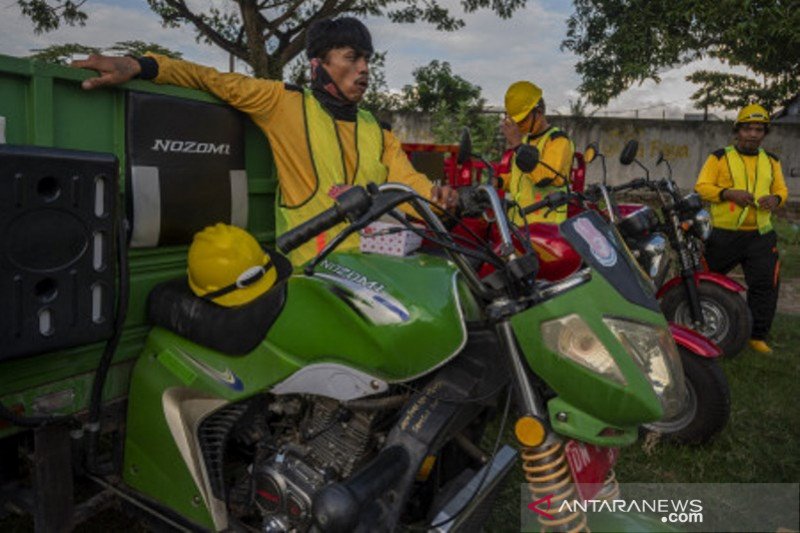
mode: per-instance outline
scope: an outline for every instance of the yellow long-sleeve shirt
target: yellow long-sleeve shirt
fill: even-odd
[[[276,164],[283,203],[288,206],[300,205],[313,194],[316,188],[316,179],[306,135],[303,111],[303,93],[286,87],[283,82],[253,78],[241,74],[220,72],[212,68],[155,54],[147,54],[158,62],[158,75],[153,81],[160,84],[170,84],[207,91],[248,115],[267,137],[270,143]],[[384,146],[382,162],[388,169],[387,181],[408,184],[424,197],[429,197],[433,185],[425,175],[416,171],[403,151],[399,140],[390,132],[384,131]],[[335,120],[335,124],[340,138],[348,177],[352,177],[357,163],[357,155],[355,137],[355,122]]]
[[[734,188],[734,182],[726,159],[725,150],[721,149],[714,152],[708,157],[698,177],[695,189],[703,200],[713,203],[721,202],[720,193],[726,189]],[[771,193],[780,197],[782,204],[787,200],[788,191],[779,159],[773,154],[767,152],[772,168],[773,180],[770,189]],[[739,153],[744,163],[748,178],[748,188],[753,189],[758,157],[757,155],[748,155]],[[752,208],[739,229],[744,230],[753,230],[757,228],[756,211]]]

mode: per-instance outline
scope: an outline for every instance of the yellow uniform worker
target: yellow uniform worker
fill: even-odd
[[[757,351],[768,354],[771,350],[766,341],[777,306],[780,264],[777,246],[777,238],[772,226],[772,211],[785,202],[788,192],[778,157],[759,147],[769,130],[769,114],[761,105],[751,104],[741,110],[734,127],[737,142],[710,154],[700,173],[694,190],[706,201],[710,202],[714,229],[706,244],[705,256],[710,269],[725,274],[738,265],[742,266],[748,288],[747,299],[753,318],[750,346]]]
[[[522,172],[516,165],[516,158],[512,158],[511,173],[503,176],[505,188],[521,209],[536,202],[555,191],[566,191],[566,181],[570,175],[574,153],[574,145],[566,134],[556,127],[550,125],[545,115],[545,105],[541,89],[532,83],[525,81],[519,81],[511,85],[507,90],[505,98],[506,117],[502,124],[502,130],[510,147],[515,148],[524,142],[537,147],[539,153],[539,164],[529,173]],[[511,210],[512,220],[517,224],[536,222],[561,223],[566,219],[566,205],[550,212],[546,209],[537,210],[523,218],[517,209]]]
[[[406,184],[448,209],[455,206],[457,195],[448,187],[436,187],[423,175],[414,170],[401,148],[400,142],[369,113],[357,107],[369,84],[368,62],[373,49],[369,31],[359,20],[348,17],[319,20],[309,28],[306,52],[310,62],[312,83],[310,88],[302,89],[276,81],[252,78],[240,74],[219,72],[214,69],[153,54],[138,59],[95,56],[72,65],[97,70],[102,76],[84,81],[85,88],[121,83],[135,77],[208,91],[249,116],[269,139],[278,172],[279,190],[276,208],[276,229],[279,235],[334,205],[334,196],[348,186],[392,181]],[[338,227],[323,233],[291,253],[290,258],[296,266],[312,258],[342,227]],[[346,241],[346,247],[358,246],[357,236]]]

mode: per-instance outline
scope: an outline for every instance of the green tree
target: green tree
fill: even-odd
[[[569,19],[567,35],[561,47],[575,53],[581,58],[575,67],[582,78],[579,90],[593,105],[605,105],[613,98],[632,85],[650,79],[660,82],[659,72],[704,57],[714,57],[729,65],[746,67],[753,75],[748,77],[732,74],[703,72],[687,78],[702,85],[694,99],[697,106],[719,105],[731,109],[751,98],[759,98],[769,107],[800,92],[800,10],[796,0],[719,0],[712,2],[700,0],[574,0],[575,11]]]
[[[433,60],[427,65],[413,70],[414,84],[405,86],[399,108],[405,110],[426,112],[432,116],[433,123],[432,132],[437,143],[458,143],[463,126],[470,129],[475,149],[490,158],[496,158],[501,148],[498,143],[499,117],[485,111],[485,99],[481,96],[482,88],[453,73],[450,63]]]
[[[70,43],[54,45],[39,49],[32,49],[33,54],[29,57],[36,60],[53,63],[68,64],[74,54],[93,54],[108,53],[114,55],[131,55],[138,56],[143,55],[147,50],[175,58],[181,58],[182,54],[157,44],[135,40],[117,42],[113,45],[108,47],[97,47],[84,45],[76,43]]]
[[[282,80],[283,68],[303,51],[308,27],[316,20],[348,14],[359,16],[384,16],[396,23],[426,22],[443,31],[455,31],[465,24],[438,0],[241,0],[224,4],[213,4],[207,8],[198,8],[196,3],[185,0],[147,0],[150,8],[161,17],[164,26],[177,28],[187,26],[195,30],[197,40],[215,45],[248,64],[255,76]],[[32,19],[37,32],[49,31],[57,28],[63,23],[69,25],[84,25],[88,16],[81,8],[87,0],[18,0],[22,13]],[[470,13],[482,8],[492,9],[499,17],[508,18],[516,10],[524,6],[527,0],[461,0],[463,12]]]

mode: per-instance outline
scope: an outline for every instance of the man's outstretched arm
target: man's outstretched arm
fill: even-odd
[[[149,54],[139,60],[129,57],[115,57],[92,55],[86,60],[73,62],[72,67],[92,69],[98,72],[100,76],[85,80],[82,85],[84,89],[92,89],[124,83],[138,76],[148,79],[160,84],[169,84],[202,90],[211,93],[241,111],[250,114],[269,114],[284,92],[283,82],[252,78],[238,73],[222,73],[212,68],[199,65],[187,61],[177,60],[154,54]]]

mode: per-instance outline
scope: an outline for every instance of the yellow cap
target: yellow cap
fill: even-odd
[[[239,306],[252,301],[273,286],[277,278],[277,271],[266,253],[252,235],[240,228],[230,225],[219,223],[195,234],[188,253],[188,278],[189,286],[196,295],[202,297],[227,288],[231,290],[211,299],[215,303],[227,307]]]
[[[765,108],[758,104],[749,104],[740,110],[736,120],[736,124],[745,123],[757,123],[770,124],[770,118],[769,114]]]
[[[523,416],[516,421],[515,428],[515,434],[518,440],[522,445],[532,447],[541,445],[545,438],[546,434],[545,428],[541,421],[531,416]]]
[[[536,85],[528,81],[517,81],[509,86],[505,95],[505,108],[508,115],[513,121],[518,123],[524,120],[539,102],[542,96],[542,90]]]

